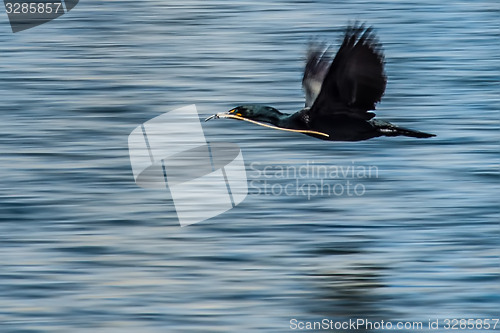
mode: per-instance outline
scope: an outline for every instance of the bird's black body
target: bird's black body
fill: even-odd
[[[272,107],[259,105],[244,105],[236,107],[227,113],[214,115],[218,117],[226,117],[252,121],[260,124],[265,123],[272,124],[274,128],[301,132],[324,140],[341,141],[359,141],[381,136],[397,136],[401,135],[419,138],[427,138],[435,135],[399,127],[388,122],[372,119],[376,115],[369,110],[374,110],[384,93],[386,85],[386,77],[384,71],[384,59],[381,47],[370,28],[366,29],[362,26],[347,27],[343,42],[333,60],[329,56],[328,52],[316,45],[311,45],[308,55],[302,84],[306,94],[306,104],[304,109],[292,114],[285,114]]]

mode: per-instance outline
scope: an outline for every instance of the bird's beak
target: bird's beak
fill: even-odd
[[[221,112],[213,115],[205,119],[205,121],[212,120],[210,119],[228,118],[235,118],[234,115],[235,110],[233,108],[232,110],[225,112]]]

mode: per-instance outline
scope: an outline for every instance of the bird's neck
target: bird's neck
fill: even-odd
[[[258,114],[254,119],[254,120],[271,124],[278,127],[285,127],[287,119],[290,116],[287,114],[285,114],[274,108],[270,107],[263,107]]]

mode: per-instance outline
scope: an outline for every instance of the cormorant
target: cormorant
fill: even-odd
[[[256,105],[242,105],[232,109],[228,112],[218,113],[206,119],[219,118],[232,118],[252,122],[259,125],[287,131],[300,132],[323,140],[340,141],[359,141],[381,136],[406,136],[418,138],[428,138],[436,135],[400,127],[379,119],[372,119],[376,115],[369,110],[375,110],[375,104],[380,101],[385,90],[387,78],[384,72],[384,55],[380,44],[374,34],[371,27],[366,28],[362,24],[347,27],[343,41],[333,61],[325,48],[317,44],[311,44],[308,53],[302,83],[306,97],[305,108],[293,114],[285,114],[270,106]]]

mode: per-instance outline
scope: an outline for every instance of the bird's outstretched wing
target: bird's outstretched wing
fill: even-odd
[[[343,42],[328,70],[322,84],[320,92],[311,108],[311,112],[330,113],[347,113],[367,120],[373,118],[374,114],[366,111],[375,110],[375,104],[380,101],[386,86],[386,77],[384,71],[384,58],[381,46],[370,28],[360,25],[347,27]]]
[[[327,47],[323,44],[311,42],[308,49],[302,84],[305,94],[306,99],[305,106],[307,107],[311,107],[320,92],[323,81],[327,73],[333,57],[331,55]]]

